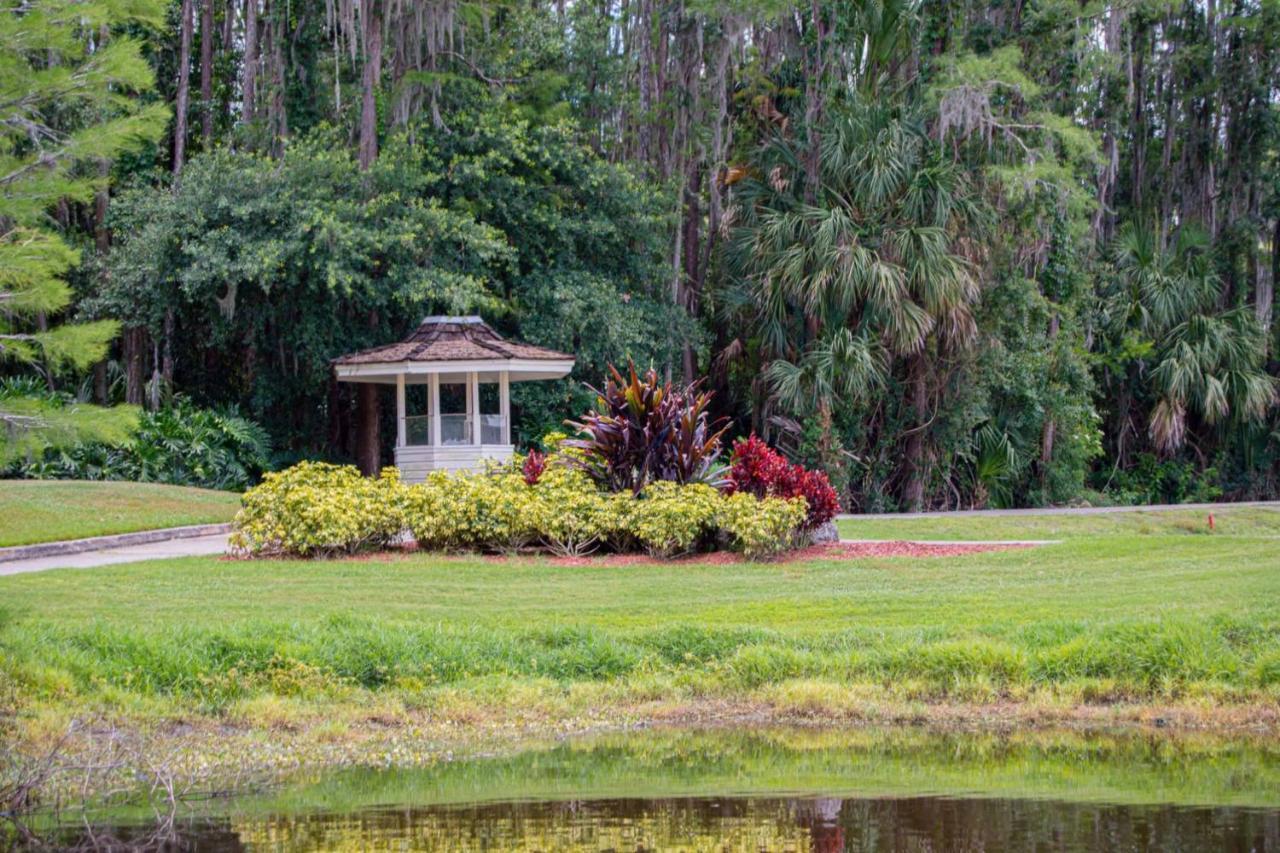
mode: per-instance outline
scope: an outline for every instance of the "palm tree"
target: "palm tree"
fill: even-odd
[[[880,385],[891,372],[905,372],[914,425],[903,440],[903,501],[913,509],[922,508],[929,471],[925,456],[938,357],[972,344],[976,337],[973,308],[978,296],[971,236],[983,221],[980,203],[964,171],[938,153],[920,123],[878,104],[857,102],[832,118],[823,136],[816,197],[812,204],[804,202],[803,152],[798,142],[779,138],[759,153],[754,177],[736,191],[738,224],[730,242],[730,262],[738,290],[726,303],[746,313],[759,338],[771,400],[796,414],[829,417],[829,407],[849,403]]]
[[[1105,306],[1109,331],[1118,338],[1127,336],[1136,341],[1128,348],[1135,354],[1128,378],[1148,391],[1147,431],[1156,448],[1167,455],[1183,447],[1194,420],[1209,428],[1227,424],[1262,420],[1276,401],[1276,382],[1265,370],[1265,337],[1252,311],[1244,307],[1222,309],[1223,286],[1213,266],[1208,236],[1189,225],[1180,229],[1170,246],[1162,249],[1153,229],[1127,225],[1117,239],[1114,252],[1118,286]]]

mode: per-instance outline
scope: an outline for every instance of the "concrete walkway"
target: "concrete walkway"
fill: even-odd
[[[228,533],[184,538],[68,554],[4,561],[0,562],[0,576],[62,568],[89,568],[114,564],[177,557],[220,555],[226,552]]]
[[[915,513],[845,514],[837,515],[837,520],[870,520],[987,517],[1097,515],[1131,512],[1154,512],[1188,510],[1207,512],[1249,507],[1280,510],[1280,501],[1259,501],[1253,502],[1123,506],[1109,507],[1067,507],[929,512]]]
[[[983,540],[944,540],[922,539],[877,539],[841,538],[838,543],[846,545],[881,545],[891,543],[902,543],[910,545],[933,546],[962,546],[993,547],[1002,546],[1035,547],[1060,544],[1064,540],[1052,539],[1005,539]]]

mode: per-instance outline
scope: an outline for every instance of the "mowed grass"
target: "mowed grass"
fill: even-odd
[[[1152,511],[1121,509],[1085,514],[1024,514],[993,516],[968,515],[883,518],[872,514],[839,520],[838,527],[843,538],[856,539],[955,540],[1053,540],[1098,537],[1133,536],[1176,536],[1199,535],[1261,537],[1280,537],[1280,507],[1222,507],[1211,510],[1172,510]],[[1214,517],[1212,529],[1209,522],[1210,511]]]
[[[0,666],[22,695],[39,701],[125,703],[142,696],[217,713],[252,697],[384,692],[420,704],[442,688],[505,702],[494,683],[562,692],[588,682],[646,698],[750,697],[800,684],[807,692],[863,686],[916,700],[1016,701],[1036,691],[1060,691],[1080,701],[1159,701],[1197,696],[1228,702],[1280,700],[1280,549],[1265,523],[1247,533],[1190,535],[1170,533],[1081,536],[1041,548],[949,558],[905,558],[725,565],[557,566],[546,560],[422,555],[342,561],[231,561],[197,558],[0,578]]]
[[[113,482],[7,480],[0,483],[0,547],[38,543],[169,527],[230,521],[238,510],[240,495],[232,493],[194,488],[153,484]]]

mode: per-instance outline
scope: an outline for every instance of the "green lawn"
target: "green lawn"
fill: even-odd
[[[440,688],[487,695],[495,683],[559,690],[586,683],[616,685],[639,694],[737,697],[800,681],[844,689],[856,684],[925,699],[1016,698],[1033,690],[1058,687],[1078,695],[1146,700],[1213,694],[1224,700],[1280,696],[1280,553],[1268,518],[1234,534],[1132,533],[1078,537],[1042,548],[942,559],[868,559],[757,565],[671,565],[556,567],[545,561],[431,556],[343,561],[231,561],[197,558],[0,578],[0,646],[22,693],[66,702],[148,696],[216,711],[246,697],[296,690],[296,681],[393,694],[420,703]]]
[[[954,517],[884,518],[871,515],[840,520],[837,525],[843,538],[865,539],[968,540],[1052,540],[1088,537],[1213,535],[1222,536],[1280,536],[1280,508],[1243,507],[1214,510],[1214,530],[1210,531],[1207,512],[1202,510],[1122,511],[1082,515],[1062,515],[958,516]]]
[[[10,480],[0,483],[0,547],[97,536],[176,526],[230,521],[239,506],[239,494],[202,489],[152,484],[112,482]]]

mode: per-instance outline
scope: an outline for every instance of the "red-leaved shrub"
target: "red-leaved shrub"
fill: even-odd
[[[547,455],[535,449],[531,449],[525,459],[522,468],[523,478],[527,485],[532,486],[537,484],[546,466]]]
[[[803,530],[812,530],[831,520],[839,510],[838,498],[825,473],[806,469],[800,465],[791,463],[754,434],[748,438],[735,441],[730,461],[729,492],[747,492],[759,498],[770,497],[804,497],[809,507]]]

